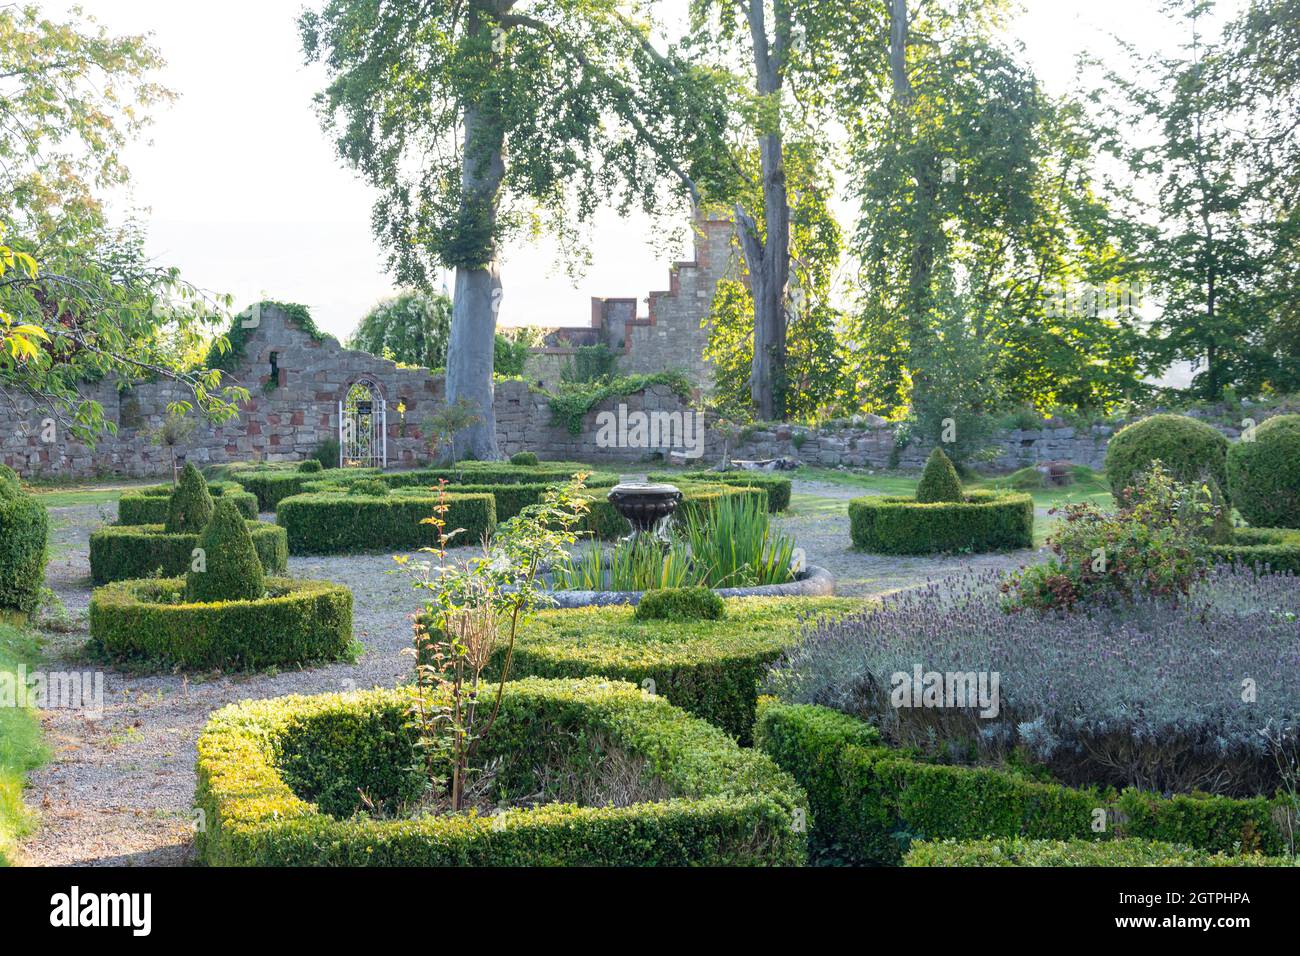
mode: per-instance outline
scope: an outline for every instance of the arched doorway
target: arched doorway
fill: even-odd
[[[360,379],[350,387],[344,399],[339,402],[340,467],[386,467],[386,403],[377,385],[367,379]]]

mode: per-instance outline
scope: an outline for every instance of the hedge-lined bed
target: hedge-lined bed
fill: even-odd
[[[166,521],[170,499],[176,489],[173,485],[164,484],[126,491],[119,497],[117,524],[125,525],[161,524]],[[255,494],[243,490],[240,485],[233,481],[210,482],[206,486],[213,499],[225,498],[233,501],[246,519],[254,520],[258,518],[258,500]]]
[[[412,550],[435,545],[437,532],[433,525],[420,523],[431,516],[438,499],[436,494],[395,493],[378,496],[340,492],[319,492],[298,495],[282,500],[277,507],[276,521],[286,535],[289,553],[297,555],[347,553],[392,550]],[[497,525],[494,497],[489,494],[462,494],[449,492],[445,497],[450,509],[445,516],[447,530],[465,529],[453,539],[452,546],[475,545]]]
[[[571,462],[543,462],[536,466],[514,465],[503,462],[463,462],[455,468],[426,468],[378,473],[367,469],[341,469],[313,475],[314,479],[345,485],[370,475],[378,475],[388,487],[434,486],[445,480],[449,485],[550,484],[567,482],[575,473],[584,472],[589,473],[588,484],[597,481],[611,485],[618,482],[618,474],[596,471],[589,465]]]
[[[1105,841],[1071,840],[1030,840],[1012,838],[999,840],[959,841],[928,841],[914,843],[903,858],[903,865],[910,867],[1191,867],[1269,867],[1298,865],[1295,859],[1249,854],[1210,853],[1166,842],[1128,838]]]
[[[543,611],[521,629],[513,653],[511,676],[570,677],[602,676],[640,684],[652,680],[654,692],[687,711],[722,728],[743,743],[751,741],[759,681],[771,663],[799,638],[800,617],[842,615],[860,608],[860,602],[850,599],[822,598],[739,598],[726,601],[726,616],[719,620],[637,620],[634,607],[622,606]],[[499,668],[504,652],[499,648],[492,667]]]
[[[910,498],[887,496],[873,496],[854,499],[849,503],[850,534],[854,547],[871,552],[889,554],[924,554],[940,552],[978,552],[1021,549],[1033,547],[1034,504],[1030,495],[1016,492],[968,491],[965,502],[936,502],[922,503]]]
[[[667,472],[648,475],[648,480],[653,481],[675,483],[682,481],[697,483],[712,483],[743,487],[754,487],[761,488],[767,492],[769,510],[773,513],[786,511],[790,504],[792,489],[791,479],[770,473],[739,470],[728,472],[702,471],[675,473]]]
[[[556,486],[557,482],[542,483],[456,484],[447,484],[446,491],[450,494],[491,494],[495,500],[497,522],[502,522],[516,516],[526,507],[539,503],[545,491]],[[403,482],[395,485],[388,480],[389,475],[370,480],[378,480],[397,495],[436,496],[436,482],[413,484]],[[326,481],[312,481],[301,486],[303,493],[337,492],[355,487],[359,482],[353,481],[342,484]],[[586,483],[587,488],[599,489],[611,487],[619,482],[617,475],[591,474]]]
[[[35,612],[40,604],[40,596],[45,578],[48,514],[45,505],[23,489],[16,474],[6,466],[0,465],[0,611],[13,613],[21,619]]]
[[[765,489],[754,487],[743,487],[675,482],[684,496],[672,520],[682,523],[691,512],[707,510],[726,497],[740,499],[749,496],[759,501],[762,507],[767,508],[767,493]],[[630,524],[601,493],[589,496],[590,508],[585,521],[585,528],[593,537],[603,540],[613,540],[629,534],[631,530]]]
[[[806,859],[805,798],[791,778],[760,753],[740,748],[722,732],[630,684],[594,679],[582,681],[513,680],[505,688],[500,716],[478,757],[482,762],[497,762],[493,799],[507,804],[542,791],[555,802],[497,813],[393,819],[357,816],[359,790],[381,806],[392,807],[414,799],[422,788],[405,693],[391,690],[243,702],[215,712],[198,741],[196,802],[207,822],[195,839],[201,860],[211,865],[542,866],[798,865]],[[576,798],[608,765],[640,767],[636,798],[625,806],[583,805]]]
[[[267,577],[267,596],[256,600],[240,600],[206,603],[187,603],[185,578],[120,581],[94,590],[88,615],[91,638],[110,658],[186,668],[229,668],[246,669],[349,658],[352,645],[352,595],[347,587],[329,582]]]
[[[295,468],[289,469],[234,471],[234,480],[247,491],[256,495],[260,512],[275,511],[282,499],[302,493],[306,484],[323,480],[322,475],[334,472],[306,471]],[[375,477],[383,474],[376,468],[355,468],[346,470],[352,480]]]
[[[90,534],[89,549],[92,582],[96,585],[122,580],[155,577],[173,577],[185,574],[190,568],[199,537],[198,533],[167,533],[163,524],[107,525]],[[287,567],[288,548],[285,530],[269,523],[249,520],[248,525],[255,549],[267,574],[283,574]]]
[[[815,850],[841,863],[897,865],[911,840],[977,840],[997,838],[1088,840],[1134,837],[1180,844],[1208,852],[1281,854],[1288,843],[1279,820],[1285,819],[1285,797],[1240,799],[1214,796],[1162,796],[1130,789],[1119,794],[1078,789],[1037,781],[1008,770],[923,763],[884,745],[874,727],[845,714],[815,705],[785,704],[766,697],[759,703],[755,744],[795,777],[808,795],[814,821],[812,844]],[[1098,808],[1106,811],[1107,828],[1101,834],[1092,830]]]
[[[1212,546],[1211,551],[1216,559],[1232,561],[1256,567],[1267,565],[1274,572],[1291,572],[1300,575],[1300,530],[1280,528],[1235,528],[1233,544]]]

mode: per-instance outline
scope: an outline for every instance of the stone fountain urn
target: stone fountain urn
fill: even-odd
[[[636,538],[644,534],[656,535],[666,524],[668,520],[676,510],[683,497],[682,492],[674,485],[662,483],[636,482],[622,482],[609,491],[607,498],[616,510],[631,523],[634,532],[628,538]]]

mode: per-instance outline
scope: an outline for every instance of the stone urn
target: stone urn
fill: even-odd
[[[674,485],[662,483],[636,482],[622,482],[609,491],[608,499],[617,511],[631,523],[633,530],[632,537],[655,533],[660,526],[664,525],[676,510],[683,496],[681,491]]]

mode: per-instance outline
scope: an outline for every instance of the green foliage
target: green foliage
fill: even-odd
[[[407,699],[396,691],[250,701],[216,712],[198,742],[197,802],[209,824],[197,837],[199,857],[211,865],[529,866],[534,865],[798,865],[805,860],[805,838],[794,821],[806,802],[796,786],[762,754],[739,748],[721,732],[631,685],[609,681],[523,681],[505,684],[500,715],[482,756],[500,764],[492,796],[504,803],[541,791],[552,799],[540,806],[506,810],[492,817],[477,814],[427,815],[415,820],[387,820],[353,815],[359,790],[398,807],[418,784],[409,770],[416,749],[405,726]],[[660,797],[620,806],[582,799],[538,778],[540,768],[555,768],[555,779],[574,780],[583,792],[602,771],[604,758],[592,757],[592,741],[602,741],[611,757],[651,768]]]
[[[297,471],[305,473],[313,473],[322,471],[324,467],[320,460],[313,457],[300,462],[297,467]]]
[[[1300,530],[1255,528],[1236,528],[1231,544],[1211,546],[1210,551],[1213,559],[1239,562],[1257,568],[1267,567],[1274,572],[1287,572],[1300,575]]]
[[[1173,480],[1157,461],[1149,471],[1138,475],[1130,485],[1132,503],[1109,515],[1087,502],[1065,506],[1063,521],[1047,543],[1054,557],[1016,572],[1003,584],[1013,607],[1072,609],[1077,605],[1129,603],[1141,595],[1179,597],[1187,594],[1194,582],[1203,577],[1209,565],[1209,548],[1216,536],[1225,533],[1231,537],[1228,505],[1207,486],[1186,485]]]
[[[347,494],[374,497],[385,497],[391,492],[388,486],[379,478],[357,480],[347,486]]]
[[[961,481],[951,461],[940,448],[935,447],[928,458],[916,491],[916,500],[921,503],[948,502],[963,502],[965,498]]]
[[[618,372],[618,355],[606,345],[602,343],[595,345],[578,347],[569,361],[561,370],[560,378],[562,382],[579,385],[605,381],[616,376]]]
[[[1119,794],[1076,789],[1032,780],[1010,769],[975,768],[918,762],[903,752],[881,746],[874,728],[849,716],[808,704],[785,704],[766,697],[760,702],[754,744],[797,779],[808,795],[813,817],[812,850],[848,863],[897,865],[912,840],[974,840],[1017,837],[1034,840],[1105,840],[1127,837],[1172,841],[1208,852],[1282,852],[1288,843],[1274,811],[1284,811],[1286,798],[1164,797],[1132,790]],[[1107,830],[1098,834],[1091,828],[1098,808],[1106,812]]]
[[[849,502],[850,536],[855,547],[869,552],[891,554],[921,554],[970,551],[977,552],[1021,549],[1033,546],[1034,505],[1030,495],[1022,493],[1000,493],[988,491],[970,491],[961,503],[920,503],[911,498],[883,496],[857,498]]]
[[[199,536],[196,555],[186,576],[186,599],[191,602],[251,601],[262,597],[264,590],[264,573],[246,521],[232,502],[223,499],[217,504],[211,520]]]
[[[118,525],[165,524],[170,509],[171,497],[176,490],[172,485],[167,484],[141,488],[123,492],[118,501]],[[220,498],[232,500],[246,519],[255,520],[259,515],[257,497],[251,493],[243,491],[240,485],[233,482],[210,482],[206,485],[213,500]]]
[[[41,739],[41,726],[37,711],[28,707],[0,706],[0,868],[11,864],[9,855],[18,840],[32,831],[37,823],[35,815],[27,810],[22,800],[26,774],[45,762],[50,752]],[[0,625],[0,679],[17,682],[19,667],[25,667],[29,673],[38,667],[41,659],[39,644],[31,634],[7,624]]]
[[[297,494],[282,500],[276,508],[277,522],[287,534],[289,552],[293,554],[329,554],[418,549],[435,545],[435,529],[425,520],[430,518],[437,503],[437,493],[388,495],[381,498],[332,492]],[[452,507],[446,518],[451,527],[464,529],[456,544],[474,544],[491,534],[497,523],[494,498],[488,494],[450,494],[447,503]]]
[[[454,402],[445,404],[425,422],[425,430],[432,440],[430,449],[454,469],[458,457],[457,450],[457,441],[462,432],[481,422],[483,418],[477,405],[467,399],[461,398]]]
[[[494,363],[493,367],[495,375],[499,377],[517,378],[523,375],[531,349],[537,340],[536,330],[526,327],[522,327],[506,333],[499,332],[495,334],[493,342]]]
[[[169,500],[165,529],[169,534],[188,533],[199,533],[211,520],[214,510],[213,499],[202,476],[193,464],[187,463],[182,472],[176,489]]]
[[[747,587],[788,583],[793,577],[794,539],[772,527],[766,502],[757,496],[724,496],[708,509],[686,508],[679,524],[682,536],[689,545],[692,563],[708,570],[704,583],[712,587]]]
[[[1255,854],[1208,853],[1183,846],[1151,840],[1123,839],[1101,843],[1085,840],[1028,840],[1017,837],[993,840],[965,841],[946,840],[913,843],[903,860],[903,866],[914,867],[1223,867],[1293,866],[1295,861],[1280,857],[1266,857]]]
[[[565,426],[572,435],[579,435],[582,431],[584,416],[598,404],[608,399],[625,398],[655,384],[668,386],[683,401],[691,399],[693,390],[689,380],[679,371],[657,372],[659,373],[630,375],[595,383],[561,384],[560,391],[550,398],[551,424]]]
[[[15,473],[6,466],[0,466],[0,610],[29,615],[36,612],[45,578],[46,548],[48,532],[48,517],[45,505],[23,490]]]
[[[301,493],[305,483],[315,480],[313,475],[302,471],[278,469],[274,470],[242,470],[234,473],[234,478],[246,491],[255,495],[257,499],[259,512],[275,511],[280,501],[287,497]]]
[[[658,482],[667,482],[671,483],[683,480],[702,483],[761,488],[767,493],[769,511],[773,513],[785,511],[789,507],[792,488],[792,479],[765,472],[747,471],[742,470],[729,472],[703,471],[649,474],[648,480]]]
[[[551,677],[602,676],[653,688],[653,692],[694,715],[714,723],[744,743],[750,742],[758,693],[758,682],[770,663],[798,641],[801,615],[844,615],[860,607],[855,600],[828,598],[741,598],[726,601],[727,616],[720,620],[637,620],[633,607],[591,607],[541,613],[520,632],[513,655],[511,675]]]
[[[712,590],[705,587],[685,587],[652,590],[643,595],[635,608],[633,616],[637,621],[654,620],[684,621],[695,620],[719,620],[726,616],[725,602]]]
[[[1246,521],[1255,526],[1300,529],[1300,414],[1274,416],[1256,427],[1252,441],[1242,440],[1230,446],[1227,453],[1228,486],[1232,501]]]
[[[433,294],[415,290],[408,290],[381,301],[364,317],[346,344],[349,348],[362,350],[402,364],[432,369],[445,368],[452,310],[450,297],[445,294]]]
[[[1227,439],[1217,430],[1206,423],[1182,415],[1156,414],[1126,426],[1112,436],[1106,450],[1105,471],[1116,499],[1122,499],[1125,491],[1141,473],[1147,471],[1155,461],[1159,461],[1175,481],[1186,484],[1198,483],[1212,477],[1221,489],[1229,487],[1226,472]]]
[[[710,484],[689,484],[678,481],[677,486],[683,494],[683,499],[674,515],[673,521],[676,527],[684,527],[692,514],[702,513],[717,506],[722,500],[751,499],[761,503],[762,508],[767,509],[766,493],[764,489],[757,487]],[[608,500],[606,494],[592,496],[586,520],[586,530],[595,538],[602,540],[613,540],[629,534],[631,529],[629,523]]]
[[[339,467],[340,457],[340,447],[337,438],[326,438],[321,441],[311,456],[320,463],[323,469],[334,469]]]
[[[537,466],[539,461],[538,457],[535,453],[529,452],[520,452],[510,456],[509,463],[516,466]]]
[[[252,600],[188,603],[185,578],[162,578],[122,581],[97,588],[91,596],[89,623],[91,639],[112,659],[141,663],[167,669],[250,669],[348,659],[353,651],[352,626],[353,596],[346,586],[323,581],[269,577],[264,580],[267,596]]]
[[[206,368],[230,372],[235,370],[244,356],[246,343],[260,325],[260,312],[273,310],[283,313],[292,325],[305,333],[314,341],[321,342],[331,337],[318,328],[305,305],[267,300],[263,300],[235,315],[226,334],[214,340],[208,351],[205,361]],[[257,322],[244,323],[254,316],[259,317]]]
[[[99,585],[114,581],[162,576],[171,577],[187,575],[193,560],[193,549],[198,546],[199,535],[195,533],[167,533],[161,524],[131,525],[108,525],[90,534],[90,562],[92,583]],[[265,572],[269,574],[282,574],[286,570],[288,553],[287,537],[284,529],[268,523],[248,521],[249,532]]]

